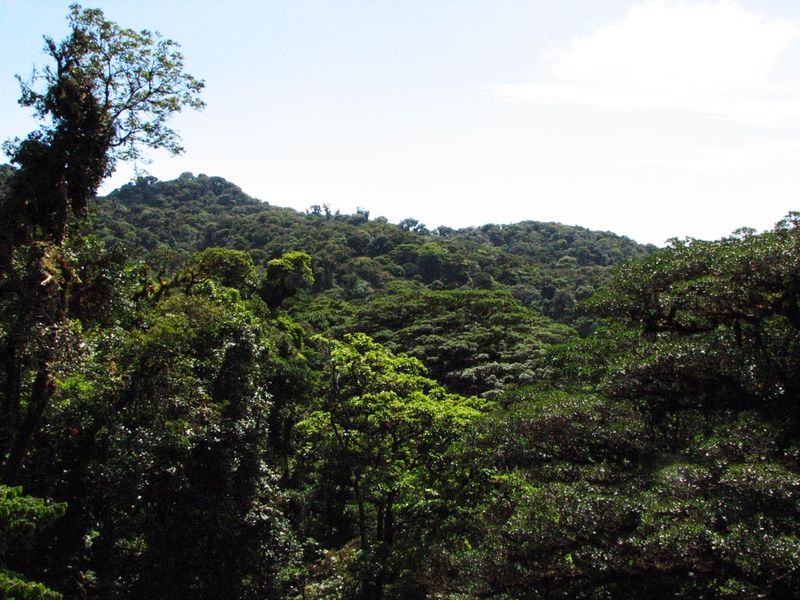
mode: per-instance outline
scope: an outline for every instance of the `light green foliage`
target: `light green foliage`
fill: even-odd
[[[311,267],[311,257],[303,252],[287,252],[281,258],[269,260],[265,267],[264,277],[260,290],[260,295],[270,308],[276,309],[287,299],[293,295],[301,288],[311,286],[315,280]]]
[[[53,591],[42,584],[25,580],[19,575],[11,571],[4,570],[0,567],[0,598],[11,600],[61,600],[63,597],[60,593]]]
[[[211,278],[217,281],[222,285],[238,289],[243,292],[255,285],[256,268],[250,255],[242,251],[215,247],[205,249],[193,255],[190,260],[186,270],[186,277],[190,280],[186,285],[198,283]]]
[[[51,503],[41,499],[24,495],[20,487],[11,487],[4,485],[0,485],[0,531],[3,535],[0,539],[0,554],[5,554],[9,549],[9,543],[16,536],[23,537],[31,535],[37,528],[60,517],[64,513],[66,506],[63,504]]]
[[[0,485],[0,598],[12,600],[60,600],[63,596],[41,584],[30,581],[21,575],[7,568],[9,561],[17,562],[21,560],[25,547],[29,545],[35,532],[64,515],[66,504],[48,502],[42,499],[24,495],[21,488]]]
[[[398,559],[392,548],[406,542],[404,536],[417,519],[424,519],[437,505],[451,471],[448,456],[452,445],[472,422],[489,406],[486,402],[453,395],[425,376],[425,369],[418,360],[403,355],[395,356],[363,334],[351,334],[341,342],[321,340],[326,358],[326,389],[318,409],[310,413],[299,425],[305,444],[305,459],[334,465],[351,493],[349,499],[357,513],[357,531],[360,545],[361,595],[378,598],[381,590],[397,577]]]

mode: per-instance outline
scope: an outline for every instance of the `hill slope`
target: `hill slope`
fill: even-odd
[[[140,256],[163,245],[179,253],[190,253],[213,245],[248,251],[257,264],[297,249],[312,255],[317,291],[338,288],[347,299],[364,298],[397,279],[413,281],[433,289],[506,287],[526,306],[558,320],[571,322],[573,301],[586,297],[608,277],[610,267],[654,250],[614,233],[591,231],[585,228],[530,221],[509,225],[488,224],[477,228],[455,229],[441,227],[432,232],[411,218],[395,226],[382,218],[370,220],[368,211],[345,215],[313,207],[306,214],[259,201],[243,193],[240,188],[221,178],[187,173],[175,180],[162,182],[148,177],[122,187],[97,203],[96,228],[101,237],[112,242],[124,242]]]
[[[432,376],[453,390],[465,394],[494,394],[510,387],[526,386],[541,378],[539,362],[546,348],[592,328],[591,321],[572,312],[576,302],[591,295],[610,275],[612,266],[652,250],[619,235],[550,223],[526,222],[510,225],[491,225],[457,230],[443,227],[431,232],[411,218],[397,225],[363,211],[351,216],[331,212],[324,207],[312,207],[307,214],[257,201],[223,178],[187,174],[166,183],[148,177],[129,184],[97,202],[95,231],[110,244],[125,244],[140,258],[157,251],[185,255],[212,246],[248,251],[258,266],[292,251],[307,252],[312,258],[314,288],[296,296],[286,308],[317,331],[332,335],[356,331],[367,333],[396,351],[408,352],[424,361]]]

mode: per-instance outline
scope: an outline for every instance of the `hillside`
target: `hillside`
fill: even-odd
[[[591,231],[585,228],[529,221],[511,225],[492,225],[463,229],[439,228],[431,232],[411,218],[395,226],[381,218],[371,219],[368,210],[345,216],[315,205],[306,214],[260,202],[222,178],[187,173],[175,180],[162,182],[148,177],[120,188],[97,202],[96,231],[105,241],[125,243],[140,257],[164,245],[174,252],[186,254],[214,246],[248,251],[257,265],[291,251],[305,251],[312,256],[316,292],[335,288],[347,299],[365,298],[396,280],[412,281],[432,289],[476,289],[507,288],[526,306],[558,320],[571,322],[574,301],[587,297],[608,277],[610,267],[654,250],[612,233]]]
[[[616,236],[556,225],[532,223],[430,232],[410,221],[396,226],[367,215],[305,214],[261,204],[222,179],[187,175],[173,182],[139,181],[99,201],[91,225],[101,240],[75,232],[60,244],[22,246],[7,263],[1,335],[8,356],[23,360],[20,381],[6,368],[2,389],[19,395],[16,423],[35,411],[43,364],[51,365],[53,386],[37,432],[5,426],[6,446],[30,434],[26,456],[6,453],[6,478],[27,488],[0,486],[0,503],[16,516],[20,500],[30,504],[30,514],[58,535],[36,535],[36,545],[2,555],[10,568],[65,591],[66,597],[179,597],[187,590],[204,589],[203,597],[236,597],[246,588],[270,598],[673,598],[796,597],[799,586],[797,415],[800,309],[797,215],[791,214],[771,232],[742,231],[714,243],[685,239],[653,252]],[[574,329],[592,325],[568,310],[547,317],[535,308],[561,295],[583,296],[580,287],[599,287],[581,307],[601,325],[583,338]],[[59,327],[31,329],[50,305],[70,315]],[[0,201],[14,200],[16,171],[2,169]],[[613,267],[626,253],[639,256]]]
[[[224,179],[186,174],[174,181],[140,180],[98,200],[95,192],[119,162],[140,157],[145,149],[181,150],[178,135],[166,122],[179,109],[202,107],[202,81],[185,72],[176,44],[146,30],[123,29],[94,9],[70,7],[70,36],[44,48],[52,62],[22,91],[20,104],[34,109],[40,127],[3,145],[12,165],[0,167],[0,597],[33,600],[481,600],[800,599],[800,213],[790,213],[769,232],[741,229],[717,241],[674,239],[658,251],[608,233],[537,222],[430,231],[411,217],[395,226],[362,210],[346,216],[319,204],[304,214],[258,202]]]
[[[394,350],[407,352],[423,360],[433,376],[459,393],[485,393],[532,384],[541,376],[537,363],[549,345],[564,342],[575,334],[572,328],[587,333],[594,322],[574,313],[575,302],[589,297],[609,276],[612,266],[653,250],[615,234],[550,223],[527,222],[462,229],[440,228],[431,232],[412,218],[396,225],[381,218],[371,219],[367,210],[346,216],[315,205],[305,213],[261,203],[222,178],[187,174],[166,183],[148,177],[125,186],[96,203],[95,230],[108,245],[123,244],[138,257],[168,253],[176,264],[193,252],[214,246],[246,251],[261,266],[290,252],[307,252],[311,257],[314,285],[287,306],[296,318],[312,324],[315,330],[330,334],[358,331],[368,333]]]

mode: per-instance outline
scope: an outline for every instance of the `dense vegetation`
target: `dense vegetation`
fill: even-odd
[[[220,178],[186,175],[171,183],[142,179],[99,201],[93,194],[116,160],[135,156],[143,146],[180,148],[165,119],[181,107],[198,107],[201,83],[184,73],[175,45],[150,34],[120,29],[97,11],[72,8],[69,38],[46,46],[57,68],[45,72],[42,91],[24,86],[22,103],[36,108],[42,129],[6,146],[13,163],[0,173],[0,598],[214,598],[442,598],[797,598],[800,590],[800,220],[794,213],[767,233],[742,230],[720,241],[676,240],[657,252],[610,234],[540,223],[430,232],[412,219],[395,226],[362,212],[344,217],[319,206],[304,214],[260,204]]]
[[[96,203],[96,231],[100,238],[110,244],[121,243],[137,257],[161,249],[182,256],[210,247],[224,247],[249,252],[257,266],[291,251],[304,251],[313,258],[314,292],[329,291],[331,296],[357,301],[379,294],[390,284],[399,280],[434,289],[509,289],[521,303],[559,321],[572,322],[574,303],[589,296],[608,276],[610,266],[654,250],[617,235],[550,223],[527,222],[509,225],[493,225],[457,230],[441,226],[433,232],[411,218],[395,226],[382,218],[370,219],[369,211],[361,210],[354,215],[345,215],[315,206],[305,214],[257,201],[223,178],[186,173],[175,181],[162,182],[147,176],[127,185]]]
[[[619,236],[555,224],[531,222],[457,230],[441,228],[431,233],[411,218],[397,226],[382,219],[370,220],[367,211],[345,216],[314,206],[305,214],[259,202],[222,178],[185,174],[175,181],[161,182],[151,178],[141,178],[95,203],[94,232],[111,247],[123,247],[128,254],[145,259],[153,272],[172,273],[195,252],[218,246],[247,252],[258,267],[268,270],[270,262],[300,251],[310,256],[313,284],[296,286],[298,294],[285,306],[298,321],[309,323],[315,331],[335,336],[354,331],[367,333],[394,351],[407,352],[422,360],[433,376],[454,391],[469,394],[495,394],[507,388],[530,384],[538,377],[535,365],[546,345],[567,340],[575,331],[550,319],[585,333],[594,327],[594,319],[574,312],[575,302],[589,297],[609,276],[612,265],[653,250]]]

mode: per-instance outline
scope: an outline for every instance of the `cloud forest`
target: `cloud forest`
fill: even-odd
[[[171,182],[144,175],[101,198],[96,191],[120,162],[142,158],[149,149],[183,150],[169,119],[181,110],[202,109],[203,81],[186,72],[178,45],[154,32],[125,29],[95,10],[72,6],[68,37],[44,40],[49,63],[21,86],[20,104],[37,115],[39,129],[4,144],[11,163],[0,167],[0,599],[358,599],[794,599],[800,594],[800,215],[791,212],[769,232],[743,228],[720,240],[675,239],[660,249],[608,232],[536,221],[465,228],[429,227],[410,216],[396,225],[363,209],[345,215],[322,201],[302,212],[261,202],[219,176],[185,173]]]

